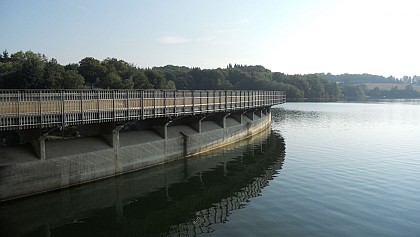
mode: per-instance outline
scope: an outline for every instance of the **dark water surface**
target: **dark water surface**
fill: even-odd
[[[341,103],[288,103],[272,109],[273,123],[271,132],[213,153],[118,177],[77,187],[0,205],[0,236],[250,236],[420,236],[420,103],[389,103],[363,104]]]

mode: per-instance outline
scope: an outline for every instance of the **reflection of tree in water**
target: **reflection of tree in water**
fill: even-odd
[[[70,189],[46,194],[0,206],[0,224],[3,236],[150,236],[189,236],[212,231],[211,224],[225,222],[232,211],[244,207],[250,198],[257,196],[266,185],[281,168],[285,153],[284,142],[281,136],[272,133],[264,135],[258,139],[237,144],[233,147],[216,151],[210,154],[188,159],[147,170],[93,183]]]
[[[281,168],[284,158],[284,144],[282,138],[273,134],[268,139],[263,149],[256,147],[246,153],[240,158],[228,163],[227,168],[229,171],[228,176],[225,180],[228,185],[218,184],[223,186],[218,188],[230,190],[230,185],[239,181],[234,187],[239,189],[239,191],[233,191],[230,196],[221,198],[223,199],[214,203],[208,208],[200,210],[195,212],[195,217],[187,222],[175,225],[171,225],[170,231],[161,234],[161,236],[194,236],[201,233],[206,233],[213,232],[212,225],[219,223],[225,223],[230,213],[235,210],[243,208],[250,199],[259,195],[264,187],[268,185],[269,180],[272,180]],[[209,186],[208,192],[212,192],[214,188]],[[238,185],[246,185],[241,187]],[[249,184],[247,181],[251,181]],[[240,180],[242,177],[243,181]]]

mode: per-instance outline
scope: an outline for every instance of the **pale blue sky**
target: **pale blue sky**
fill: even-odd
[[[290,74],[323,72],[340,73],[369,73],[387,76],[420,75],[420,67],[418,57],[420,53],[420,34],[418,28],[420,21],[420,4],[413,0],[267,0],[263,1],[193,0],[152,0],[110,1],[88,0],[0,0],[0,47],[11,52],[31,50],[45,54],[50,58],[55,58],[62,64],[75,63],[88,55],[101,60],[107,57],[115,57],[142,67],[162,66],[168,64],[206,68],[224,67],[229,63],[253,65],[262,65],[272,70]]]

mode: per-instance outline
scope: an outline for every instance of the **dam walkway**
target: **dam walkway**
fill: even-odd
[[[174,117],[221,112],[226,112],[256,108],[269,107],[276,104],[284,103],[287,95],[282,91],[209,90],[102,90],[0,90],[0,131],[29,129],[38,128],[65,127],[73,125],[94,124],[112,122],[118,122],[149,119],[154,118]]]

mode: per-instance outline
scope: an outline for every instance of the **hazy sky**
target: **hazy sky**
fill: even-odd
[[[233,63],[252,65],[262,65],[272,70],[290,74],[301,73],[330,72],[334,74],[347,73],[369,73],[387,76],[420,75],[420,1],[412,0],[263,0],[229,0],[134,0],[130,1],[66,0],[0,0],[0,50],[7,49],[10,53],[29,50],[45,54],[50,58],[56,58],[61,64],[76,63],[88,55],[101,60],[107,57],[115,57],[142,67],[162,66],[167,64],[206,68],[226,67],[228,63]]]

